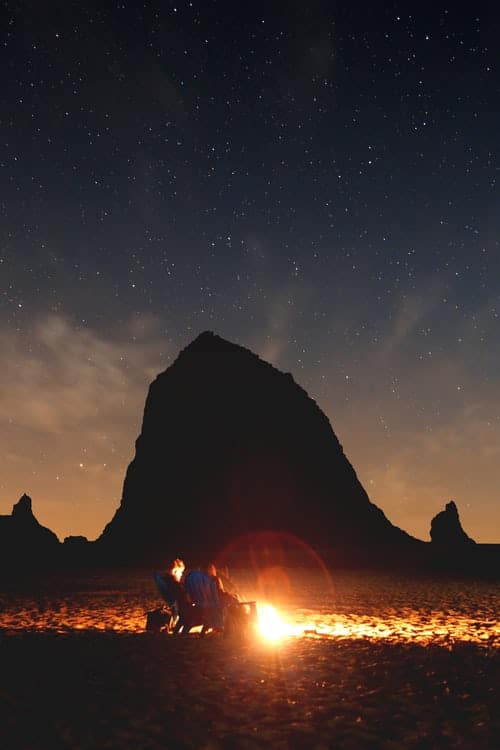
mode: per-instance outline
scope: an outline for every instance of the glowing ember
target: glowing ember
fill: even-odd
[[[261,635],[267,639],[272,640],[278,640],[284,636],[289,634],[289,629],[287,625],[282,619],[276,610],[270,605],[266,605],[262,608],[259,608],[258,619],[258,630]]]

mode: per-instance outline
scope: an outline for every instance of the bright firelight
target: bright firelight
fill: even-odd
[[[266,605],[258,610],[258,632],[265,638],[271,640],[278,640],[289,633],[289,629],[276,610],[270,605]]]
[[[175,578],[176,581],[180,582],[185,569],[185,564],[180,558],[176,558],[173,563],[171,571],[171,575]]]

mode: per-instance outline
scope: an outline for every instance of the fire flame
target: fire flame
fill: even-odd
[[[275,609],[275,608],[270,605],[266,605],[262,608],[259,608],[258,615],[258,630],[261,636],[269,640],[275,641],[280,639],[284,636],[289,634],[289,629],[287,625],[283,620]]]
[[[178,558],[174,560],[172,569],[171,570],[171,574],[179,583],[185,570],[185,563],[180,559]]]

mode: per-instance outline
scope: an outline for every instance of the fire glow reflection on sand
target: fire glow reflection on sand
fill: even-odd
[[[365,639],[395,643],[433,644],[447,646],[454,643],[468,642],[489,647],[500,647],[500,588],[497,583],[472,580],[452,580],[416,579],[384,573],[334,571],[334,581],[320,567],[302,568],[272,567],[256,569],[242,568],[231,571],[242,601],[256,601],[261,623],[253,637],[256,642],[279,644],[283,640],[326,639]],[[47,632],[66,633],[88,631],[123,633],[144,633],[146,613],[161,604],[152,578],[145,570],[46,572],[34,588],[32,575],[20,576],[5,585],[0,597],[0,630],[7,632]]]
[[[404,615],[382,611],[380,615],[337,612],[318,612],[285,608],[257,602],[258,622],[257,629],[260,639],[276,643],[285,638],[315,637],[320,638],[385,640],[393,642],[411,642],[423,644],[447,644],[466,641],[500,647],[500,621],[492,616],[486,617],[470,617],[456,612],[405,610]],[[86,630],[93,631],[109,631],[125,633],[143,632],[145,624],[145,610],[142,601],[112,597],[114,601],[107,597],[103,600],[92,598],[70,604],[55,599],[41,607],[31,599],[23,601],[19,599],[0,611],[0,627],[6,631],[49,631],[63,633]]]
[[[278,643],[285,638],[315,638],[384,640],[397,643],[406,642],[448,645],[454,642],[471,642],[500,648],[500,621],[493,619],[475,619],[455,614],[446,616],[438,611],[424,615],[418,611],[408,612],[404,617],[332,613],[327,615],[318,613],[300,613],[298,619],[282,609],[277,609],[265,604],[257,604],[259,617],[257,631],[260,640]],[[125,608],[122,602],[114,606],[109,602],[103,607],[94,602],[85,607],[52,606],[41,611],[31,603],[24,606],[4,609],[0,614],[0,627],[7,632],[24,631],[37,631],[67,633],[77,631],[104,631],[120,633],[144,633],[145,620],[144,607],[139,604]]]
[[[416,611],[413,618],[391,617],[387,619],[381,617],[333,614],[327,617],[317,617],[312,622],[290,623],[285,616],[270,605],[258,605],[258,619],[257,632],[265,639],[275,642],[287,637],[299,637],[306,636],[341,639],[363,639],[417,642],[421,644],[462,642],[466,641],[500,646],[500,621],[490,620],[479,623],[468,618],[455,615],[452,619],[444,620],[442,612],[431,613],[422,621],[421,616]]]

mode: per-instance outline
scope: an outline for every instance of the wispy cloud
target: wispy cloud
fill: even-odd
[[[403,299],[394,316],[389,322],[383,338],[382,356],[385,358],[388,354],[396,350],[404,344],[409,338],[413,336],[419,327],[424,325],[427,320],[435,310],[442,295],[442,291],[439,287],[435,286],[428,289],[425,295],[421,293],[410,293]]]
[[[370,496],[394,523],[427,540],[431,519],[451,498],[457,501],[464,526],[472,536],[482,540],[497,541],[500,518],[498,494],[500,447],[500,388],[494,379],[486,380],[479,364],[494,355],[480,342],[484,310],[465,321],[462,315],[441,316],[439,336],[435,336],[428,319],[436,320],[436,306],[442,294],[437,288],[426,297],[415,295],[403,300],[400,307],[384,327],[379,327],[379,344],[358,348],[356,365],[351,358],[353,376],[344,386],[345,398],[339,398],[339,387],[331,400],[334,405],[332,422],[339,431],[347,452]]]
[[[264,323],[263,332],[259,332],[249,344],[250,348],[259,353],[262,358],[278,367],[284,367],[288,369],[287,358],[291,342],[295,338],[293,332],[297,325],[297,321],[304,309],[308,306],[311,293],[310,287],[304,282],[299,285],[292,279],[281,285],[273,291],[271,298],[263,317]]]
[[[287,289],[275,295],[269,307],[267,317],[267,330],[264,339],[260,338],[256,348],[262,358],[270,362],[277,366],[287,349],[290,339],[291,324],[294,316],[294,310],[291,297],[292,293],[291,289]]]
[[[134,318],[119,334],[106,336],[86,327],[77,327],[64,317],[52,315],[36,320],[28,337],[0,329],[0,349],[3,353],[0,374],[0,449],[4,457],[1,484],[1,512],[7,512],[22,490],[31,493],[40,519],[58,531],[96,535],[111,516],[121,493],[121,485],[138,431],[148,385],[155,375],[166,366],[165,343],[153,318]],[[73,514],[73,523],[63,523],[62,518]]]

